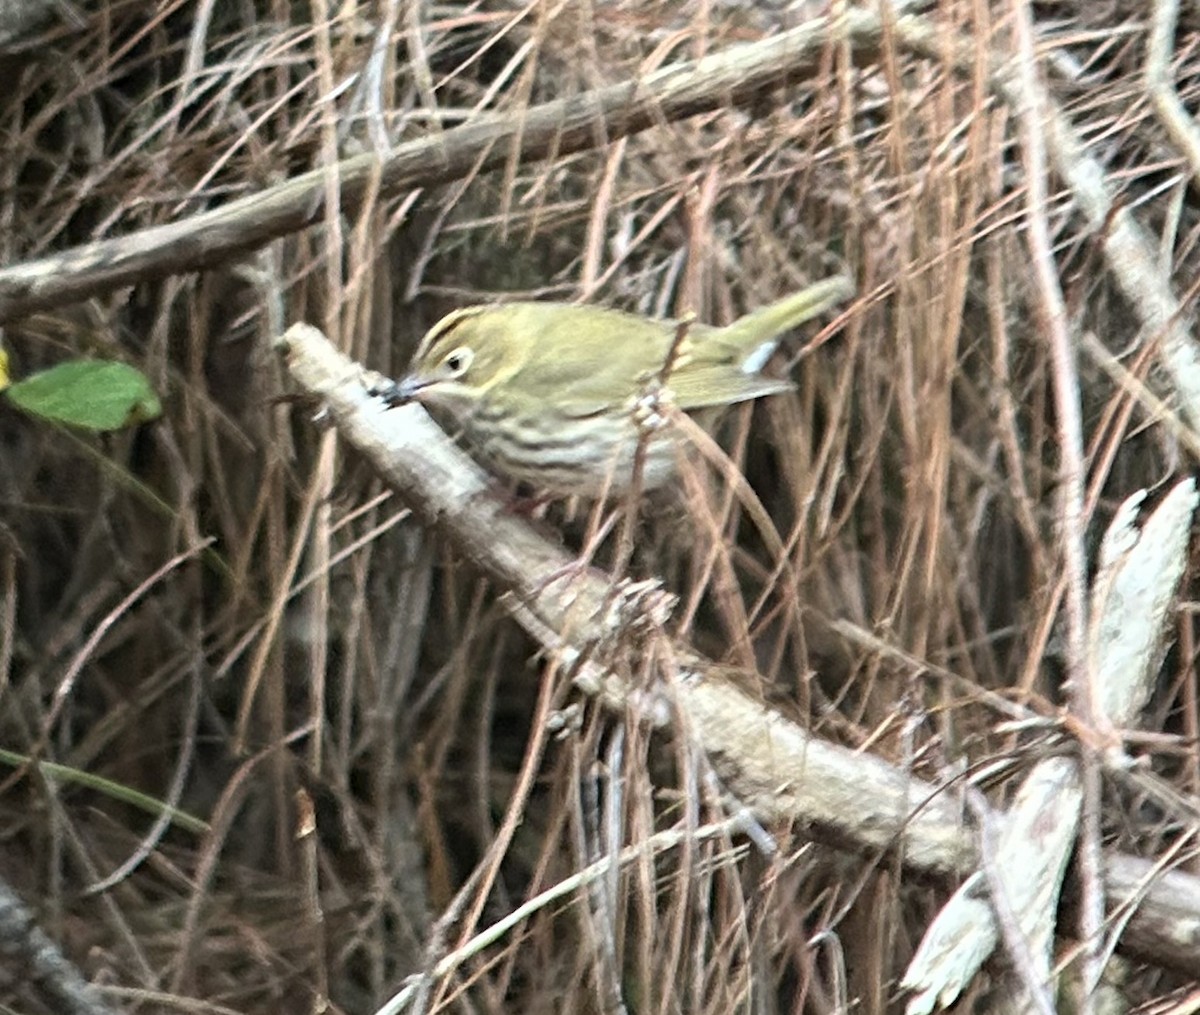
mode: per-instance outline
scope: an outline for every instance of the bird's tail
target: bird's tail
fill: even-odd
[[[853,295],[854,287],[850,280],[843,276],[833,276],[754,311],[721,330],[720,338],[722,342],[745,351],[748,358],[741,368],[746,373],[757,373],[774,348],[776,338],[784,332],[808,320]]]

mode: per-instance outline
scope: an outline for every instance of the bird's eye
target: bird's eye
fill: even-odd
[[[449,353],[443,361],[445,369],[453,376],[460,376],[468,369],[473,358],[473,353],[469,348],[461,347]]]

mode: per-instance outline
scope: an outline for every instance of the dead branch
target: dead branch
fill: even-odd
[[[372,181],[379,175],[383,196],[449,183],[470,173],[504,166],[515,152],[522,162],[591,149],[655,126],[708,111],[751,103],[765,92],[813,73],[822,50],[831,40],[831,21],[822,17],[777,36],[655,72],[642,79],[600,88],[568,99],[552,101],[517,112],[488,116],[444,132],[403,144],[381,156],[373,152],[350,157],[331,167],[320,167],[277,186],[182,219],[0,270],[0,323],[66,302],[81,300],[121,286],[214,266],[320,220],[330,171],[338,177],[343,210],[352,215]],[[860,43],[878,37],[878,20],[854,15],[849,28]]]
[[[19,981],[31,981],[54,1008],[70,1015],[109,1015],[113,1010],[98,999],[93,990],[77,969],[66,960],[58,948],[37,925],[33,915],[7,883],[0,879],[0,965],[5,967],[0,975]]]
[[[494,495],[489,479],[416,406],[390,410],[367,393],[372,375],[337,351],[316,328],[296,324],[276,343],[292,378],[305,393],[319,399],[343,438],[360,451],[426,522],[435,526],[483,571],[508,590],[517,605],[514,615],[566,665],[576,667],[578,685],[620,707],[639,709],[650,721],[668,721],[669,710],[656,708],[645,692],[621,685],[597,648],[614,638],[614,626],[631,621],[621,608],[624,597],[599,570],[581,568],[565,551],[548,543]],[[688,646],[676,644],[677,667],[669,704],[709,757],[728,788],[760,821],[798,826],[819,841],[873,855],[893,851],[911,871],[940,876],[964,876],[978,865],[974,838],[950,794],[880,760],[824,742],[743,692]],[[1117,913],[1141,900],[1123,935],[1123,948],[1154,963],[1190,971],[1200,966],[1200,880],[1172,871],[1168,884],[1135,858],[1108,857],[1105,868],[1107,899]]]

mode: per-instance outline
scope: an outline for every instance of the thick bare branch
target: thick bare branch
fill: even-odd
[[[614,623],[629,620],[619,613],[624,594],[596,569],[583,570],[565,551],[543,539],[496,495],[488,479],[416,405],[390,410],[368,393],[370,374],[337,351],[316,328],[295,324],[276,344],[293,379],[305,393],[319,399],[341,433],[429,524],[435,525],[482,570],[512,593],[517,618],[568,665],[575,665],[581,687],[628,707],[638,707],[638,692],[620,685],[612,673],[596,672]],[[893,849],[910,870],[936,875],[964,875],[978,865],[974,841],[950,795],[880,760],[821,741],[723,678],[719,669],[682,644],[677,646],[677,675],[668,697],[683,724],[704,750],[728,788],[762,821],[794,824],[821,841],[869,853]],[[1123,936],[1123,947],[1160,964],[1188,970],[1200,969],[1200,881],[1175,872],[1168,888],[1131,860],[1111,858],[1106,869],[1108,900],[1118,912],[1141,900]],[[1194,899],[1197,905],[1180,907],[1180,899]]]
[[[398,146],[381,163],[374,152],[347,158],[335,166],[343,208],[352,212],[376,173],[381,175],[384,195],[453,182],[475,169],[485,171],[506,164],[515,146],[520,161],[536,160],[553,152],[557,157],[593,148],[653,126],[712,110],[750,103],[770,89],[813,73],[832,32],[829,19],[816,19],[781,35],[660,70],[645,77],[511,113],[485,116],[458,127]],[[140,281],[213,266],[320,220],[330,167],[321,167],[276,186],[186,218],[0,270],[0,322]],[[860,36],[878,28],[877,19],[855,17],[850,29]]]

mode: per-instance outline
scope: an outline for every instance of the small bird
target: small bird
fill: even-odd
[[[459,432],[469,453],[492,471],[554,495],[621,496],[633,486],[639,445],[643,446],[639,484],[647,491],[668,483],[676,472],[680,440],[659,408],[668,404],[690,413],[793,390],[790,381],[761,374],[781,334],[853,295],[848,278],[832,277],[757,310],[724,327],[651,319],[618,310],[554,302],[518,302],[460,309],[439,320],[422,339],[406,376],[378,391],[390,406],[416,401],[432,411],[441,423]]]

